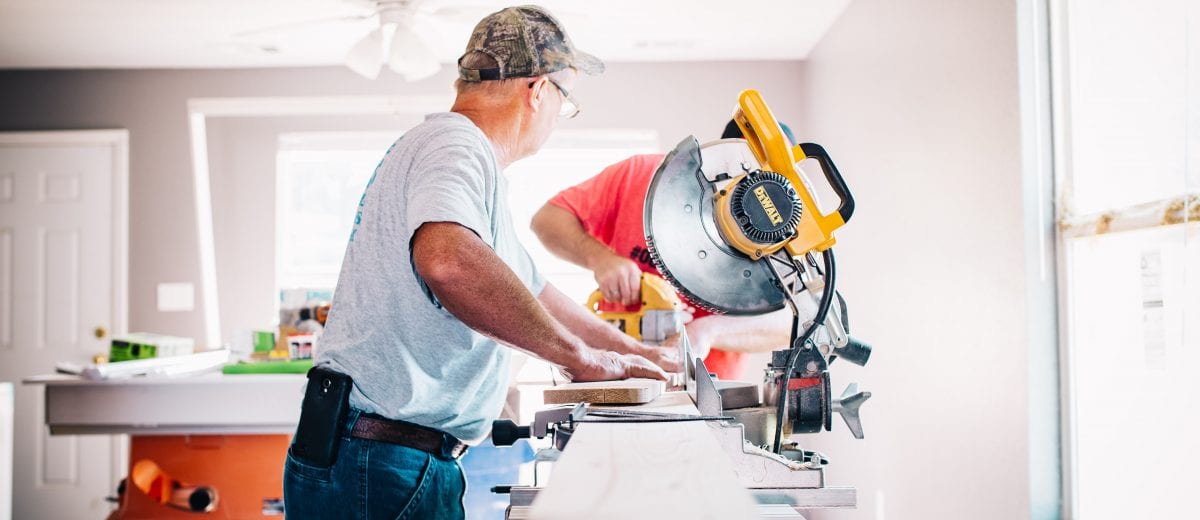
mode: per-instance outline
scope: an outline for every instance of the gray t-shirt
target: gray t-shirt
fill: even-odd
[[[511,350],[474,331],[441,307],[416,273],[411,262],[410,241],[415,231],[426,222],[454,222],[473,230],[509,266],[532,293],[538,295],[546,284],[515,234],[507,204],[507,181],[500,171],[490,141],[468,118],[456,113],[432,114],[396,141],[380,162],[362,197],[335,292],[332,308],[318,348],[317,363],[350,375],[355,383],[349,404],[367,412],[443,430],[469,442],[483,438],[501,410],[506,393]]]

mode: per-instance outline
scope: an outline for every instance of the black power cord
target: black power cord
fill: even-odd
[[[824,278],[825,284],[817,313],[811,326],[806,329],[798,341],[794,338],[779,392],[779,397],[777,403],[777,413],[776,428],[773,446],[773,453],[781,453],[782,433],[788,397],[788,388],[795,364],[802,349],[816,348],[807,345],[812,335],[825,321],[835,293],[836,272],[833,252],[831,247],[822,253],[825,270]],[[793,330],[797,329],[800,320],[797,308],[797,312],[793,319]]]

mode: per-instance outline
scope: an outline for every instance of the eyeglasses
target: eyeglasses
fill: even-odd
[[[573,98],[569,92],[553,79],[547,76],[547,80],[557,88],[563,96],[563,101],[560,108],[559,116],[568,118],[569,119],[575,118],[580,112],[580,106]]]

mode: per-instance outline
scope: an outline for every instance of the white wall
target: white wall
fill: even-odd
[[[835,432],[814,437],[808,446],[825,451],[833,460],[829,484],[858,486],[861,505],[856,512],[820,512],[813,518],[904,519],[932,518],[1009,519],[1029,517],[1028,338],[1015,3],[936,0],[858,0],[852,3],[804,65],[803,138],[824,144],[847,179],[858,203],[856,215],[838,235],[839,285],[849,301],[852,333],[876,345],[868,367],[833,366],[835,392],[856,379],[875,394],[862,410],[866,441],[855,441],[836,418]]]

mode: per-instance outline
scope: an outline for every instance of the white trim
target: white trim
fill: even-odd
[[[190,112],[188,116],[193,169],[193,181],[197,235],[198,239],[198,256],[201,278],[202,307],[204,311],[205,335],[204,347],[215,347],[221,345],[221,336],[213,225],[210,176],[208,161],[206,123],[205,115]]]
[[[1071,338],[1073,318],[1069,303],[1071,281],[1068,258],[1069,250],[1060,227],[1056,239],[1056,271],[1058,300],[1059,374],[1062,498],[1062,518],[1068,520],[1075,518],[1078,510],[1078,493],[1076,424],[1073,394],[1075,376]],[[1051,66],[1051,80],[1055,197],[1058,214],[1069,213],[1069,189],[1071,161],[1071,134],[1072,122],[1069,117],[1070,71],[1067,0],[1051,0],[1049,8]]]
[[[124,129],[105,129],[101,130],[26,131],[10,131],[0,132],[0,144],[35,145],[45,145],[50,146],[66,144],[70,145],[81,144],[110,144],[116,147],[123,145],[128,146],[128,131]]]
[[[293,97],[231,98],[196,98],[188,100],[189,113],[202,115],[206,117],[230,117],[328,115],[391,114],[423,114],[447,110],[453,100],[451,96],[428,95],[424,96],[349,96]]]
[[[1047,0],[1020,0],[1017,4],[1020,81],[1021,133],[1024,248],[1024,277],[1028,365],[1028,438],[1029,518],[1053,518],[1062,515],[1062,429],[1060,400],[1047,401],[1045,397],[1060,395],[1060,353],[1057,279],[1055,270],[1057,229],[1055,225],[1052,98],[1051,83],[1052,70]]]
[[[447,110],[453,101],[451,96],[426,95],[422,96],[368,96],[195,98],[188,100],[187,106],[192,158],[195,210],[197,224],[200,273],[204,315],[205,344],[211,346],[222,345],[218,299],[210,176],[207,145],[206,122],[209,117],[256,117],[318,115],[399,114],[423,114]]]

